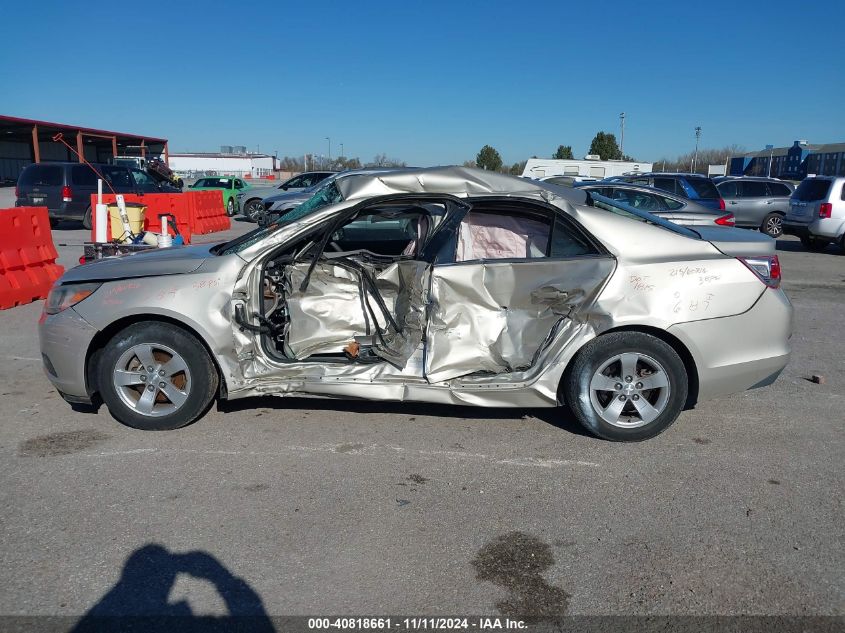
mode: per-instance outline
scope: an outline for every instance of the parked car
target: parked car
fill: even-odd
[[[600,179],[596,178],[583,176],[563,175],[558,175],[556,176],[549,176],[538,179],[539,181],[562,186],[567,186],[571,187],[583,182],[595,182]]]
[[[612,440],[639,441],[663,432],[685,408],[700,400],[770,384],[788,362],[793,309],[780,287],[780,269],[772,240],[757,233],[722,227],[687,229],[600,195],[587,207],[586,193],[481,170],[451,167],[352,175],[331,183],[338,196],[328,205],[305,203],[275,223],[225,243],[148,251],[128,257],[102,260],[68,270],[51,291],[38,326],[46,375],[68,402],[89,403],[101,397],[116,420],[140,429],[174,429],[200,418],[215,398],[232,400],[260,394],[295,395],[431,402],[497,407],[556,407],[566,402],[577,420],[596,435]],[[129,282],[134,290],[115,302],[112,293]]]
[[[275,186],[267,187],[252,187],[237,194],[238,207],[247,219],[255,220],[257,215],[264,211],[263,200],[271,196],[285,192],[294,193],[313,187],[335,173],[331,171],[316,171],[314,172],[305,172],[289,179]]]
[[[726,208],[733,213],[736,219],[736,226],[744,228],[755,228],[775,239],[783,234],[782,222],[789,208],[789,200],[794,188],[790,183],[777,179],[750,177],[720,177],[713,180],[719,192],[725,202]]]
[[[845,254],[845,177],[837,177],[815,176],[804,179],[791,196],[789,211],[783,222],[784,234],[799,236],[804,247],[814,251],[821,251],[832,243],[837,243]]]
[[[283,215],[323,192],[335,181],[355,175],[381,173],[394,170],[396,168],[382,167],[375,167],[352,170],[336,173],[318,183],[317,185],[295,192],[274,195],[264,200],[263,204],[266,210],[265,215],[259,223],[272,222],[277,217]],[[322,197],[320,199],[330,199]]]
[[[576,185],[579,189],[604,196],[624,203],[637,209],[653,214],[680,225],[705,225],[734,226],[734,218],[732,213],[717,211],[689,200],[683,197],[650,187],[622,182],[603,182],[597,183],[587,183],[583,185]]]
[[[234,216],[239,210],[237,194],[252,188],[249,184],[241,178],[233,177],[205,177],[200,179],[188,187],[195,190],[218,190],[222,191],[223,197],[223,204],[228,216]]]
[[[127,194],[164,193],[177,193],[178,189],[164,183],[157,182],[147,173],[139,169],[123,165],[87,164],[76,162],[44,162],[30,164],[23,169],[18,179],[16,190],[16,206],[47,206],[51,226],[55,226],[62,220],[81,220],[84,228],[90,229],[92,224],[91,195],[97,193],[98,171],[104,178],[104,191]]]
[[[708,177],[698,174],[653,172],[637,175],[624,176],[624,181],[634,184],[649,186],[682,196],[697,203],[715,210],[725,210],[725,202],[721,197],[712,180]]]

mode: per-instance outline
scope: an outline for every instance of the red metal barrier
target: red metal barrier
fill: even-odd
[[[5,309],[46,298],[48,292],[53,284],[64,272],[63,267],[55,263],[58,256],[53,241],[46,207],[17,207],[9,209],[0,209],[0,309]]]

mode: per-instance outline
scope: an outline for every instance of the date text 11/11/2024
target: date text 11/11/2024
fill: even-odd
[[[484,631],[507,630],[527,630],[527,625],[524,621],[507,618],[489,617],[466,618],[426,617],[406,617],[402,618],[376,617],[336,617],[332,618],[309,618],[308,625],[309,630],[320,631],[345,630],[350,631],[383,631],[387,630],[398,631],[453,630],[475,630]]]

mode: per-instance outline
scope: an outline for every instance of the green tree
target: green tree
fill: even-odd
[[[476,158],[476,164],[481,168],[492,171],[499,171],[504,163],[498,151],[486,144],[479,152]]]
[[[520,176],[523,172],[525,168],[527,161],[521,161],[513,164],[510,168],[508,172],[512,175]]]
[[[555,159],[572,159],[574,158],[571,146],[559,145],[553,157]]]
[[[622,153],[618,145],[614,134],[600,131],[595,135],[590,147],[589,154],[594,155],[599,155],[602,160],[617,160],[622,158]]]

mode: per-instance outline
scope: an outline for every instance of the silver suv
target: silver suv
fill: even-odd
[[[716,186],[725,202],[727,211],[733,212],[735,219],[735,226],[745,228],[755,228],[773,238],[779,237],[783,234],[782,222],[789,209],[789,201],[794,188],[791,184],[777,179],[745,177],[727,178],[716,179]]]
[[[845,177],[815,176],[803,180],[791,197],[789,211],[783,222],[784,234],[799,236],[803,245],[811,251],[823,251],[830,243],[838,243],[841,249],[845,252]]]

